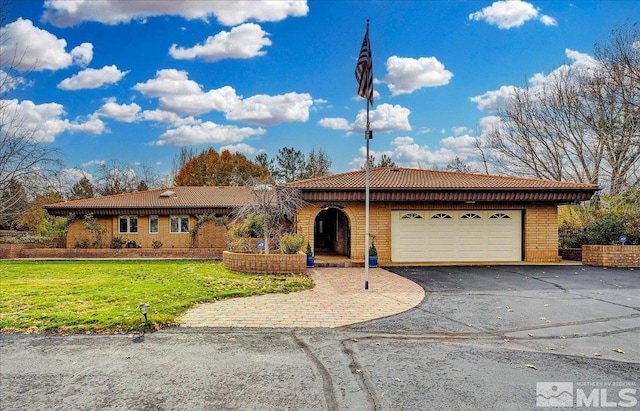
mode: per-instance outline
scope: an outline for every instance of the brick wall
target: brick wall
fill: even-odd
[[[223,263],[226,269],[240,272],[261,273],[266,273],[270,274],[277,273],[302,273],[306,271],[306,255],[300,251],[298,254],[263,254],[235,253],[224,251],[223,256]]]
[[[588,265],[610,267],[640,267],[640,245],[628,245],[624,246],[620,245],[613,246],[595,245],[583,245],[582,250],[582,263]]]
[[[523,209],[524,233],[523,231],[524,260],[528,262],[557,262],[561,260],[558,254],[557,207],[553,205],[534,205],[522,203],[477,203],[473,204],[457,203],[418,203],[370,203],[370,233],[374,241],[379,255],[379,263],[383,265],[391,263],[391,211],[399,209],[434,210],[468,210]],[[335,205],[340,207],[347,217],[351,228],[351,259],[356,260],[364,260],[365,252],[364,248],[365,208],[364,203],[340,203]],[[326,204],[312,203],[301,209],[298,213],[296,223],[297,229],[313,247],[314,222],[318,214]]]
[[[524,232],[524,259],[528,262],[560,262],[558,250],[558,225],[557,206],[553,205],[534,205],[528,207],[524,213],[524,219],[525,223]]]
[[[138,233],[119,233],[118,216],[108,217],[95,217],[99,224],[107,230],[103,235],[103,247],[109,248],[114,237],[119,237],[126,241],[134,241],[143,248],[151,248],[154,240],[162,242],[162,249],[181,248],[191,248],[191,237],[189,233],[170,233],[170,216],[159,216],[158,226],[158,233],[149,233],[149,216],[138,216]],[[214,221],[209,221],[199,230],[195,244],[197,248],[205,248],[226,249],[227,238],[226,229],[223,225],[216,225]],[[67,236],[66,247],[71,248],[86,238],[91,246],[96,239],[95,236],[84,227],[84,218],[78,218],[70,225]],[[190,228],[194,227],[196,220],[192,215],[190,219]]]

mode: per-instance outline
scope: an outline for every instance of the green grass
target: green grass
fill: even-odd
[[[313,287],[312,279],[304,275],[256,275],[232,272],[225,269],[220,261],[171,260],[135,261],[35,261],[17,260],[0,262],[0,333],[43,333],[128,332],[142,329],[145,322],[137,307],[141,302],[150,304],[148,319],[152,327],[158,328],[176,324],[176,319],[188,309],[200,302],[212,302],[221,298],[238,297],[277,292],[285,293]]]

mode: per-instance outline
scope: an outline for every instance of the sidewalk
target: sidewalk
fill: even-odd
[[[419,304],[425,296],[423,288],[409,280],[380,268],[370,269],[369,276],[369,289],[364,291],[364,268],[317,268],[309,272],[316,286],[311,290],[286,294],[273,294],[224,300],[213,303],[202,304],[188,311],[180,320],[181,327],[285,327],[338,327],[388,316],[409,310]]]

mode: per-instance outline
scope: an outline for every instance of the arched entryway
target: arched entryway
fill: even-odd
[[[314,246],[316,255],[328,254],[331,255],[341,255],[350,258],[351,250],[351,238],[350,225],[348,217],[339,207],[323,207],[316,217],[314,227]]]

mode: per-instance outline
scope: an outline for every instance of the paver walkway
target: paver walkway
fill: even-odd
[[[400,276],[379,268],[369,270],[369,289],[364,291],[364,268],[318,268],[309,271],[315,283],[314,289],[286,294],[272,294],[224,300],[213,303],[202,304],[188,311],[180,320],[180,325],[186,327],[332,327],[338,327],[383,317],[403,312],[418,305],[425,296],[423,288],[415,283]]]

